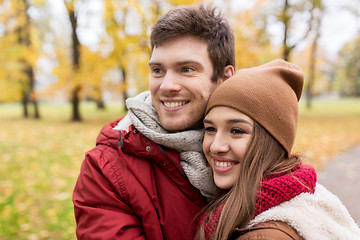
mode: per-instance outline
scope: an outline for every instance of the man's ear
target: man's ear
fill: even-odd
[[[224,74],[222,78],[221,77],[221,82],[225,81],[226,80],[232,76],[234,75],[234,67],[231,65],[227,65],[224,69]]]

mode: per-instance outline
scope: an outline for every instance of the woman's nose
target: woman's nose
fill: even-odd
[[[216,133],[215,137],[214,137],[212,142],[210,146],[210,152],[214,154],[224,153],[229,151],[229,146],[228,144],[225,136],[222,136],[224,135],[220,133]]]

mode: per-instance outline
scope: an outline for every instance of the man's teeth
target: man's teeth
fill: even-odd
[[[164,106],[170,108],[180,107],[181,106],[186,104],[186,101],[181,101],[177,102],[164,102]]]
[[[215,165],[218,167],[229,167],[236,164],[235,162],[223,162],[215,161]]]

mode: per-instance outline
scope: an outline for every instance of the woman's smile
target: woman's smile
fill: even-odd
[[[222,158],[221,159],[219,158],[214,157],[214,171],[218,172],[219,173],[226,172],[230,170],[240,162],[229,160]]]

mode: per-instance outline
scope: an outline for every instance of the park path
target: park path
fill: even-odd
[[[348,151],[340,155],[334,160],[329,162],[327,166],[318,172],[318,182],[325,186],[331,192],[338,196],[338,197],[346,207],[351,215],[354,219],[357,224],[360,225],[360,172],[360,144],[355,146]]]

